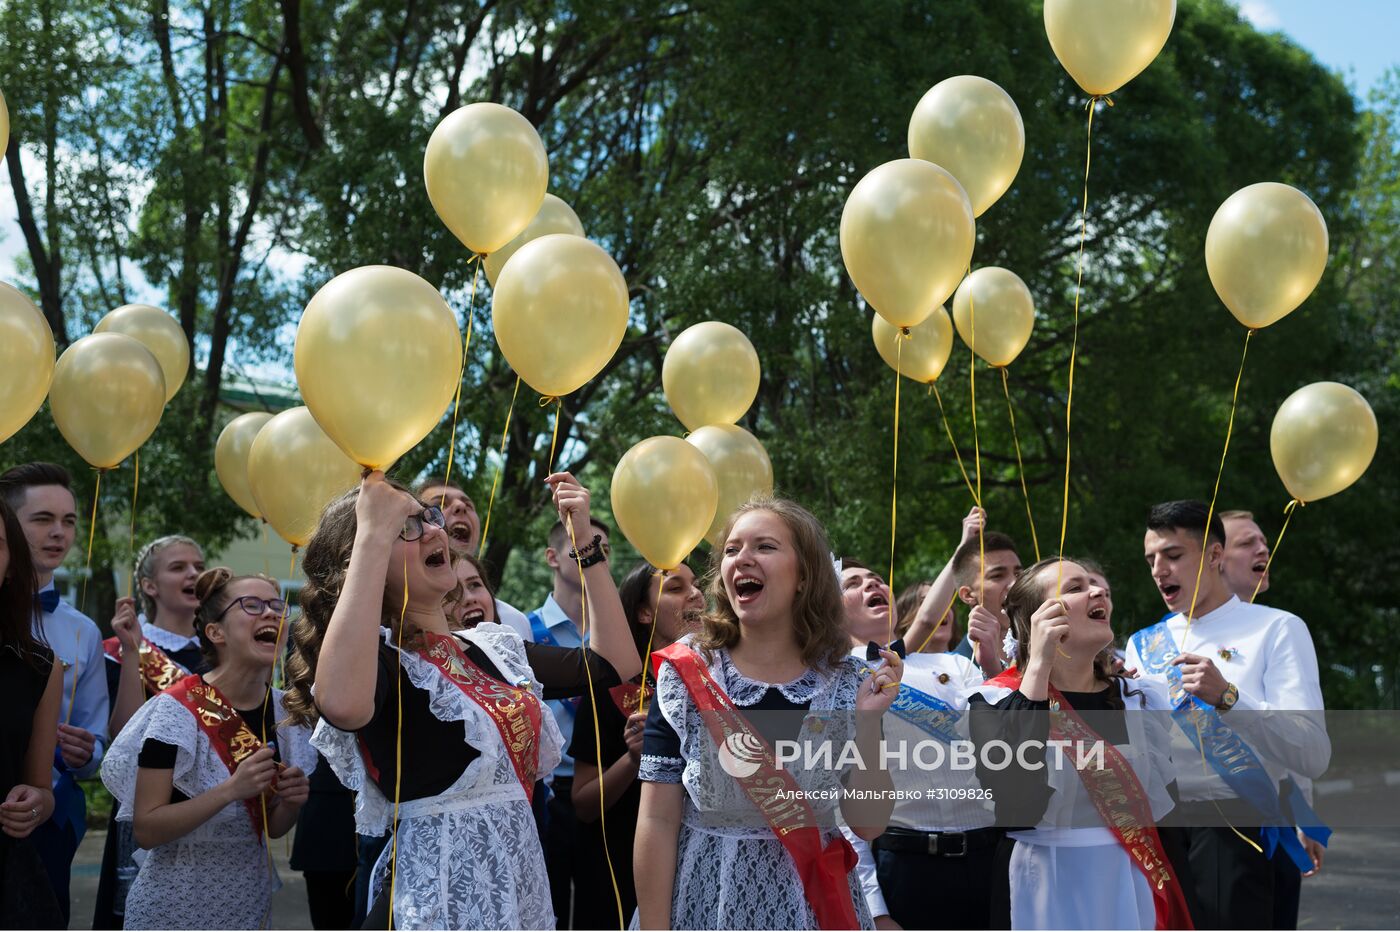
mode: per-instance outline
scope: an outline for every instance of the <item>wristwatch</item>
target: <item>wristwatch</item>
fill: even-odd
[[[1216,710],[1221,713],[1227,712],[1237,703],[1239,696],[1239,689],[1233,684],[1227,684],[1220,701],[1216,706]]]

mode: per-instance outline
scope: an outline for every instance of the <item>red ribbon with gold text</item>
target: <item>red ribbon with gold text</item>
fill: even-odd
[[[199,726],[209,739],[211,745],[231,774],[241,762],[263,746],[261,741],[238,712],[215,686],[205,682],[199,674],[190,674],[165,691],[193,714]],[[251,820],[254,832],[261,844],[264,835],[263,812],[258,795],[242,800]]]
[[[858,929],[857,916],[847,880],[848,873],[856,866],[857,858],[849,842],[839,834],[824,847],[814,813],[791,774],[777,766],[767,743],[749,724],[692,649],[680,642],[652,654],[653,671],[658,677],[662,662],[671,662],[698,708],[717,747],[723,749],[734,734],[744,736],[742,748],[763,750],[756,772],[745,778],[736,778],[748,799],[759,810],[794,862],[804,893],[821,930]]]
[[[173,661],[157,646],[144,637],[140,649],[140,674],[143,685],[149,695],[153,696],[168,689],[189,674],[189,672]],[[105,655],[120,663],[123,651],[119,638],[114,636],[104,640],[103,644]]]
[[[1172,870],[1153,819],[1150,804],[1135,771],[1113,744],[1103,740],[1083,719],[1056,688],[1049,686],[1048,692],[1057,709],[1052,706],[1050,733],[1052,740],[1066,740],[1084,745],[1100,741],[1104,749],[1104,768],[1086,766],[1076,769],[1081,781],[1104,823],[1113,833],[1133,864],[1146,878],[1154,898],[1156,929],[1194,929],[1179,880]],[[1014,667],[988,681],[989,685],[1019,690],[1022,672]]]
[[[490,676],[472,661],[453,637],[424,633],[428,647],[418,653],[435,667],[469,699],[483,709],[497,727],[512,765],[528,799],[532,801],[539,756],[539,738],[542,721],[542,706],[527,686],[517,687]]]

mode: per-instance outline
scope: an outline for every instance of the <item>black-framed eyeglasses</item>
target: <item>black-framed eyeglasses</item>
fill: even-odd
[[[283,599],[265,599],[254,596],[242,596],[232,600],[219,615],[213,620],[218,621],[234,606],[238,606],[247,614],[254,617],[260,616],[269,609],[276,613],[280,614],[285,611],[287,604]]]
[[[424,536],[426,526],[445,528],[446,520],[443,512],[438,506],[428,506],[418,515],[410,515],[405,520],[403,529],[399,535],[400,539],[406,542],[416,541]]]

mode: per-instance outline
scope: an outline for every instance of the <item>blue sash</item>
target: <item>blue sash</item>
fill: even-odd
[[[941,699],[918,690],[903,683],[890,707],[890,711],[922,731],[948,744],[960,739],[955,727],[961,714]]]
[[[551,632],[538,611],[531,611],[527,617],[531,630],[533,638],[536,643],[552,646],[560,646],[557,640]]]
[[[1164,619],[1151,627],[1136,632],[1132,637],[1144,666],[1143,673],[1166,676],[1175,723],[1235,794],[1258,810],[1264,816],[1261,834],[1265,857],[1272,858],[1276,848],[1281,846],[1302,873],[1313,870],[1312,860],[1298,840],[1293,828],[1296,824],[1310,838],[1325,846],[1331,833],[1323,824],[1292,780],[1285,782],[1291,789],[1281,803],[1279,789],[1249,745],[1226,724],[1212,706],[1186,692],[1182,684],[1182,669],[1171,662],[1181,653]]]

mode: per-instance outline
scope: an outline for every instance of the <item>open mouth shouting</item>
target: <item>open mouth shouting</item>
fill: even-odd
[[[471,535],[471,526],[466,522],[459,522],[451,525],[448,529],[448,534],[454,541],[464,544],[470,543]]]
[[[1265,574],[1267,567],[1267,560],[1262,559],[1255,562],[1251,567],[1252,572],[1261,576]]]
[[[739,605],[751,604],[760,596],[765,584],[755,577],[743,574],[739,574],[734,577],[734,589],[736,601]]]
[[[889,606],[889,601],[882,591],[877,590],[868,595],[865,601],[865,606],[869,609],[873,610],[876,614],[887,614]]]
[[[1178,584],[1163,582],[1158,584],[1158,588],[1168,606],[1174,606],[1181,596],[1182,590],[1182,586]]]
[[[468,628],[474,628],[484,620],[485,616],[485,610],[479,606],[474,606],[466,610],[462,618],[462,623]]]
[[[257,643],[275,647],[279,639],[281,624],[280,620],[261,622],[256,625],[253,631],[253,640]]]
[[[1109,618],[1107,606],[1102,604],[1091,606],[1087,614],[1088,618],[1095,621],[1107,622]]]
[[[424,565],[430,568],[438,568],[448,565],[448,556],[446,546],[438,546],[428,553],[424,560]]]

